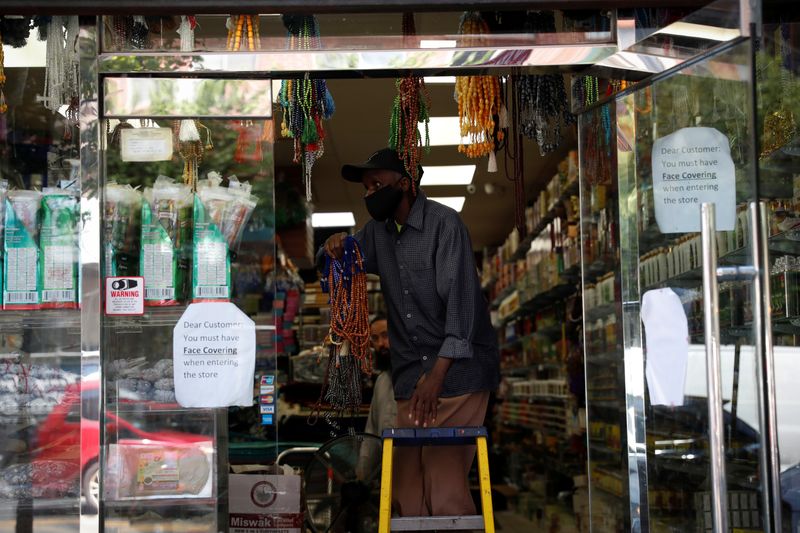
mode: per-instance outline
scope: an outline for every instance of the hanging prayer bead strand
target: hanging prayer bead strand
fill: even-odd
[[[496,129],[495,116],[499,116],[502,105],[499,78],[492,76],[461,76],[456,79],[454,96],[458,104],[461,137],[469,138],[469,144],[458,146],[458,151],[472,158],[493,154],[496,149],[495,135]],[[478,12],[465,12],[462,16],[459,28],[462,45],[467,46],[481,45],[485,39],[484,35],[489,34],[489,27]]]
[[[6,77],[4,69],[4,56],[2,40],[2,35],[0,35],[0,114],[4,114],[7,112],[8,108],[3,89],[6,81]]]
[[[343,413],[348,410],[353,412],[359,408],[361,403],[361,374],[370,374],[372,368],[371,353],[369,347],[369,315],[364,260],[357,242],[353,237],[346,237],[344,244],[344,252],[342,260],[326,257],[326,264],[322,274],[322,289],[330,295],[331,314],[330,319],[330,330],[326,340],[328,347],[328,364],[323,391],[317,405],[317,412],[320,408],[323,397],[335,412]]]
[[[324,141],[325,133],[321,122],[331,118],[335,110],[335,104],[324,79],[312,79],[308,73],[301,79],[283,80],[278,100],[283,111],[281,126],[281,136],[294,138],[294,162],[302,165],[307,200],[311,202],[311,176],[313,164],[324,154]],[[287,44],[290,49],[300,49],[305,50],[321,48],[318,26],[315,17],[302,15],[283,15],[283,22],[287,29]]]

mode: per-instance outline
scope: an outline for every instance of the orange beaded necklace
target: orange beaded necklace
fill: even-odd
[[[460,129],[461,136],[469,139],[469,144],[459,145],[458,150],[471,158],[480,157],[491,154],[496,150],[494,135],[496,130],[495,117],[500,117],[502,104],[499,78],[492,76],[460,76],[456,78],[455,95],[458,105]],[[482,36],[489,33],[489,27],[478,12],[465,12],[460,23],[459,32],[462,36],[461,41],[462,46],[479,46],[486,40]],[[502,140],[504,134],[502,129],[497,129],[497,141]]]
[[[372,369],[371,353],[369,347],[369,313],[367,295],[366,272],[364,268],[364,260],[357,242],[353,237],[346,237],[344,245],[344,255],[341,261],[328,257],[323,272],[322,289],[330,294],[331,316],[329,333],[326,340],[329,350],[328,368],[322,394],[334,411],[357,410],[361,404],[361,374],[370,374]]]

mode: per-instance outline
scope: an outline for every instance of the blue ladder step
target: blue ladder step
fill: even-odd
[[[487,437],[488,433],[485,427],[447,427],[445,428],[407,428],[387,429],[383,431],[382,435],[383,439],[392,438],[395,446],[455,445],[475,444],[477,437]]]

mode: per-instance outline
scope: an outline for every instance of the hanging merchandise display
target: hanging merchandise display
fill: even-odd
[[[53,16],[50,21],[50,25],[47,31],[45,85],[44,96],[39,98],[47,109],[55,113],[64,105],[68,106],[66,114],[69,124],[77,125],[78,121],[79,68],[78,47],[78,39],[79,25],[77,16],[64,17],[60,16]],[[69,129],[64,136],[69,138]]]
[[[227,19],[226,26],[228,30],[227,39],[227,49],[231,51],[241,51],[243,44],[248,51],[254,51],[260,49],[259,19],[259,15],[232,15]]]
[[[462,137],[468,138],[469,144],[459,144],[458,150],[471,158],[489,156],[489,173],[497,170],[495,155],[499,142],[503,140],[507,119],[507,113],[503,104],[499,77],[493,76],[457,76],[455,86],[455,98],[458,104],[460,131]],[[461,42],[461,46],[480,46],[485,38],[480,37],[489,33],[489,27],[478,12],[465,12],[462,16],[458,32],[463,36]]]
[[[198,168],[205,152],[213,149],[213,145],[210,130],[198,121],[190,119],[183,119],[173,123],[173,131],[177,139],[178,151],[184,162],[184,167],[182,177],[185,184],[189,185],[191,191],[196,190],[198,175]],[[205,131],[205,144],[201,140],[200,128]]]
[[[106,185],[103,205],[104,209],[103,221],[105,273],[106,277],[127,276],[137,276],[139,272],[139,262],[142,202],[142,192],[129,185],[121,185],[112,182]]]
[[[294,138],[294,162],[302,165],[307,201],[311,201],[311,175],[313,164],[324,154],[324,131],[322,120],[331,119],[335,110],[335,104],[324,79],[312,79],[307,72],[303,78],[282,80],[279,101],[283,111],[283,117],[281,125],[281,135]],[[282,19],[288,33],[288,48],[294,50],[320,49],[319,30],[315,16],[306,15],[283,15]]]
[[[8,192],[5,207],[4,244],[3,309],[39,309],[41,302],[41,278],[39,268],[39,222],[42,195],[39,191],[15,190]]]
[[[369,339],[370,333],[366,275],[363,256],[356,240],[349,236],[345,239],[343,257],[341,261],[328,257],[322,275],[322,290],[330,295],[330,329],[326,342],[328,349],[328,365],[320,403],[324,399],[334,412],[343,413],[347,411],[354,412],[362,405],[362,374],[370,375],[372,366]]]
[[[197,193],[194,199],[194,209],[193,218],[192,297],[194,301],[223,301],[229,299],[232,293],[230,270],[232,252],[236,252],[244,230],[257,203],[257,198],[251,194],[251,185],[247,183],[239,183],[237,176],[229,176],[229,187],[221,187],[222,178],[217,172],[210,172],[207,179],[199,181]]]
[[[767,115],[764,119],[762,150],[760,155],[761,159],[766,158],[778,149],[787,145],[793,140],[797,132],[797,126],[791,104],[793,100],[791,90],[795,84],[794,80],[792,60],[791,56],[792,48],[790,43],[789,24],[783,22],[776,32],[776,57],[775,61],[779,62],[780,78],[779,96],[777,100],[778,108]]]
[[[395,80],[398,92],[394,100],[390,122],[389,146],[397,151],[400,158],[403,162],[406,170],[412,178],[412,190],[415,191],[416,181],[419,177],[420,159],[420,147],[424,146],[427,154],[430,147],[429,131],[430,113],[430,100],[423,77],[409,75]],[[415,30],[413,13],[403,13],[403,33],[406,38],[415,35]],[[425,130],[424,141],[419,131],[418,123],[424,124]]]
[[[197,21],[195,16],[181,16],[181,22],[177,30],[180,37],[180,50],[185,52],[194,50],[195,46],[194,33],[197,26]]]
[[[271,125],[271,121],[264,121],[264,125],[258,126],[252,121],[249,120],[245,121],[241,121],[234,127],[239,133],[237,139],[236,149],[234,155],[234,160],[238,163],[243,163],[249,161],[261,161],[263,157],[262,146],[262,142],[266,141],[269,142],[269,139],[265,139],[265,134],[264,129],[268,123]]]
[[[560,74],[520,75],[517,83],[519,94],[519,107],[517,111],[520,116],[520,126],[524,135],[538,143],[541,155],[555,151],[561,143],[563,127],[575,123],[575,117],[570,111],[563,76]],[[554,14],[549,12],[528,12],[524,27],[526,33],[555,33],[556,29]]]
[[[514,112],[511,121],[511,138],[507,141],[505,153],[507,158],[505,167],[506,178],[514,182],[515,206],[515,225],[521,239],[527,235],[527,229],[525,213],[526,198],[524,184],[524,153],[522,136],[525,126],[520,124],[520,115],[518,111],[521,107],[523,98],[522,91],[522,86],[528,76],[520,76],[516,75],[510,77],[511,92]],[[509,157],[513,162],[513,177],[509,177],[508,173],[509,167],[508,161]]]
[[[79,250],[78,233],[80,213],[80,205],[78,191],[74,188],[67,189],[47,187],[43,190],[41,211],[40,250],[41,308],[77,308],[79,300],[78,287],[78,260]]]
[[[189,274],[188,265],[191,256],[189,248],[192,234],[192,215],[193,197],[190,187],[186,184],[177,183],[172,179],[165,176],[158,176],[152,188],[145,189],[142,203],[140,273],[145,279],[145,306],[165,306],[176,305],[185,298]]]
[[[2,35],[0,35],[0,114],[3,114],[7,112],[8,108],[3,89],[6,81],[6,78],[4,68],[4,56],[2,40]]]

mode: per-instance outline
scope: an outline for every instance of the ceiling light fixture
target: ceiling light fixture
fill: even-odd
[[[351,227],[355,226],[355,218],[353,212],[325,212],[321,213],[312,213],[312,227],[316,228],[339,227]]]
[[[455,48],[457,44],[455,40],[433,39],[420,39],[420,48]]]
[[[468,185],[472,183],[476,169],[476,165],[447,165],[427,166],[423,166],[423,175],[421,183],[422,186],[449,186]]]
[[[455,84],[456,80],[456,76],[426,76],[423,81],[427,84]]]
[[[465,201],[465,196],[460,196],[458,197],[429,197],[430,200],[440,203],[449,207],[457,211],[457,212],[461,212],[463,208]]]
[[[446,117],[431,117],[429,124],[429,132],[430,146],[443,146],[465,144],[469,144],[468,138],[460,136],[459,116],[448,116]]]

